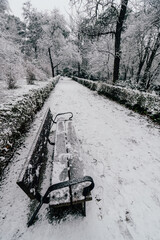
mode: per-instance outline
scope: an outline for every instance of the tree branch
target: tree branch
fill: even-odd
[[[63,62],[61,61],[52,68],[55,68],[61,64],[59,63]]]
[[[115,34],[115,31],[109,31],[105,32],[99,32],[94,34],[90,34],[82,32],[83,33],[90,37],[97,37],[98,35],[98,37],[103,35],[114,34]]]
[[[99,52],[111,54],[114,58],[115,56],[112,52],[105,50],[100,50],[98,49]]]

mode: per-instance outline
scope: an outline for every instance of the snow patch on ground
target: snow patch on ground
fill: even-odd
[[[0,92],[0,104],[7,104],[11,102],[17,102],[18,99],[22,99],[20,98],[25,94],[26,94],[31,90],[40,88],[45,86],[48,82],[46,81],[35,81],[35,84],[31,85],[29,85],[27,84],[25,79],[21,79],[21,81],[19,81],[18,87],[14,89],[9,89],[8,91],[6,83],[4,81],[0,81],[1,85]]]

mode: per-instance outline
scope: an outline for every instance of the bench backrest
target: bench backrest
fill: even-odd
[[[52,115],[50,109],[47,109],[46,113],[40,126],[38,132],[26,159],[25,163],[19,176],[17,183],[28,196],[32,199],[39,198],[40,196],[38,192],[38,188],[41,181],[40,182],[41,173],[46,163],[47,157],[47,144],[51,126],[52,119]]]

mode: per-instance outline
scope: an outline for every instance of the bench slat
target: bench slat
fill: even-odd
[[[66,139],[65,126],[65,122],[63,121],[58,121],[57,124],[55,142],[56,142],[55,147],[54,154],[53,167],[52,172],[51,185],[61,182],[70,180],[69,179],[68,174],[68,155],[66,152]],[[58,207],[64,205],[69,205],[70,203],[70,196],[69,187],[65,187],[67,188],[60,189],[55,191],[50,194],[50,203],[49,203],[51,207]]]
[[[73,125],[72,121],[68,121],[66,124],[67,138],[68,151],[72,157],[69,159],[70,171],[70,177],[71,181],[73,179],[81,178],[84,176],[85,176],[83,160],[80,156],[82,155],[82,149],[81,149],[79,140],[77,138],[74,126]],[[79,203],[85,200],[92,200],[91,195],[91,194],[85,198],[82,193],[83,193],[83,188],[87,186],[87,183],[82,183],[71,187],[72,197],[72,203],[75,204]]]

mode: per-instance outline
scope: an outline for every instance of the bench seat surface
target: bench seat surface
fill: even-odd
[[[54,157],[53,162],[53,166],[51,178],[51,185],[61,182],[79,178],[81,178],[85,175],[83,161],[80,156],[81,154],[81,150],[79,141],[76,136],[75,130],[73,125],[72,120],[65,121],[64,119],[60,119],[57,123],[55,141]],[[51,207],[57,207],[80,203],[92,199],[91,194],[85,198],[82,194],[84,186],[87,186],[87,183],[83,183],[60,189],[55,191],[50,194],[50,203],[49,203]]]

